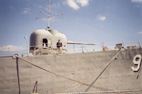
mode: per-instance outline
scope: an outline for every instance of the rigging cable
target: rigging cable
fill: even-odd
[[[83,82],[79,81],[66,77],[63,76],[55,73],[46,69],[32,63],[24,59],[19,57],[19,59],[20,59],[25,62],[40,69],[52,74],[53,74],[62,78],[67,79],[71,81],[77,82],[83,85],[89,86],[90,89],[90,87],[97,88],[95,85],[94,87],[92,83],[91,85]],[[115,56],[107,63],[109,63],[117,56],[120,51],[120,49]],[[103,71],[102,73],[101,71],[101,75],[104,71],[110,64],[107,64],[107,65]],[[100,74],[99,73],[99,75],[100,75]],[[98,77],[97,76],[97,78],[98,78]],[[98,88],[99,88],[99,87],[98,86]]]
[[[33,93],[37,93],[38,81],[36,81],[34,86],[32,94]]]
[[[19,57],[19,60],[20,58],[23,62],[24,61],[29,64],[33,66],[38,68],[47,72],[55,75],[62,78],[75,82],[77,82],[84,85],[89,86],[89,84],[75,80],[67,77],[65,77],[61,75],[55,73],[46,69],[34,64],[30,62],[25,60],[25,59]],[[94,88],[97,88],[93,86],[91,86]]]
[[[16,58],[16,63],[17,75],[18,82],[19,94],[21,94],[20,83],[19,71],[18,58],[17,56]]]
[[[99,71],[99,73],[97,77],[95,79],[89,86],[85,91],[85,92],[89,92],[88,91],[98,79],[103,73],[107,68],[108,66],[109,68],[109,66],[112,62],[118,55],[120,53],[121,49],[120,49],[114,57],[109,61],[108,62],[105,66],[103,70]]]
[[[98,74],[99,70],[94,74],[94,72],[92,72],[90,76],[89,76],[83,80],[81,81],[86,82],[87,82],[91,79],[93,79],[91,78]],[[70,88],[76,86],[76,89],[78,84],[78,87],[81,86],[79,83],[75,83],[77,84],[74,84],[69,87],[67,87],[62,90],[59,91],[67,90],[65,89],[69,88],[71,90],[75,88]],[[100,68],[98,69],[103,70],[105,68],[106,64],[105,64]],[[102,89],[99,90],[106,90],[104,91],[108,90],[107,91],[111,89],[100,88]]]

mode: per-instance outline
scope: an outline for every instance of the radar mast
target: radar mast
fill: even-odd
[[[55,17],[56,16],[63,16],[63,14],[51,15],[51,0],[49,0],[48,13],[48,14],[42,10],[40,10],[40,14],[41,13],[47,16],[48,17],[41,17],[37,16],[36,20],[44,18],[47,18],[47,30],[50,29],[51,22],[51,18]]]
[[[49,4],[48,13],[48,26],[46,27],[50,28],[50,17],[51,19],[50,12],[51,4],[51,0],[49,0]]]

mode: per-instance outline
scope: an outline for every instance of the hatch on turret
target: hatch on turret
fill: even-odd
[[[65,35],[61,33],[57,32],[59,31],[48,29],[50,30],[43,29],[40,29],[36,30],[31,34],[30,39],[30,53],[32,53],[34,55],[45,55],[57,53],[57,49],[56,44],[60,38],[61,41],[63,46],[62,47],[62,52],[65,53],[67,52],[67,46],[66,48],[67,42],[67,40]]]

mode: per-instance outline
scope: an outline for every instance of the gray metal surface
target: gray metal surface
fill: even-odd
[[[34,87],[35,82],[38,81],[38,93],[41,94],[60,93],[64,93],[83,92],[88,86],[86,84],[90,84],[95,78],[98,73],[99,70],[102,70],[103,66],[118,52],[116,51],[104,51],[100,52],[96,52],[84,53],[72,54],[52,55],[44,56],[22,57],[18,60],[19,66],[20,82],[21,90],[21,94],[31,94],[32,91]],[[112,61],[112,63],[104,72],[89,90],[88,92],[105,91],[115,91],[113,90],[121,91],[126,90],[124,91],[130,90],[128,91],[134,90],[142,90],[142,73],[140,69],[140,72],[133,72],[131,68],[131,67],[135,65],[133,63],[133,59],[136,54],[141,54],[142,56],[142,49],[128,49],[126,50],[122,50],[117,57],[117,59]],[[16,63],[16,59],[12,57],[0,57],[0,94],[18,94],[18,85],[17,76]],[[29,64],[25,62],[26,61],[31,62],[31,63],[41,67],[48,70],[52,72],[52,73],[48,72]],[[141,92],[137,92],[121,93],[124,94],[141,94],[142,92],[140,91]],[[137,77],[138,73],[140,74],[139,78],[137,80]],[[64,77],[68,78],[69,78],[74,80],[71,80],[63,78]],[[80,84],[79,82],[81,82],[86,83],[84,84]],[[62,77],[55,75],[56,74],[61,75]],[[22,59],[26,60],[24,61]],[[98,93],[93,93],[96,94]]]

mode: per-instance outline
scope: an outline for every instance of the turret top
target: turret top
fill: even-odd
[[[65,35],[61,33],[58,32],[58,31],[50,29],[40,29],[36,30],[31,34],[30,39],[30,52],[34,54],[36,50],[37,53],[37,50],[42,51],[43,48],[45,50],[46,48],[46,52],[47,54],[50,50],[50,53],[55,53],[56,49],[57,49],[56,44],[58,41],[60,39],[63,45],[63,46],[62,48],[66,51],[67,40]],[[53,50],[55,51],[52,51]]]

